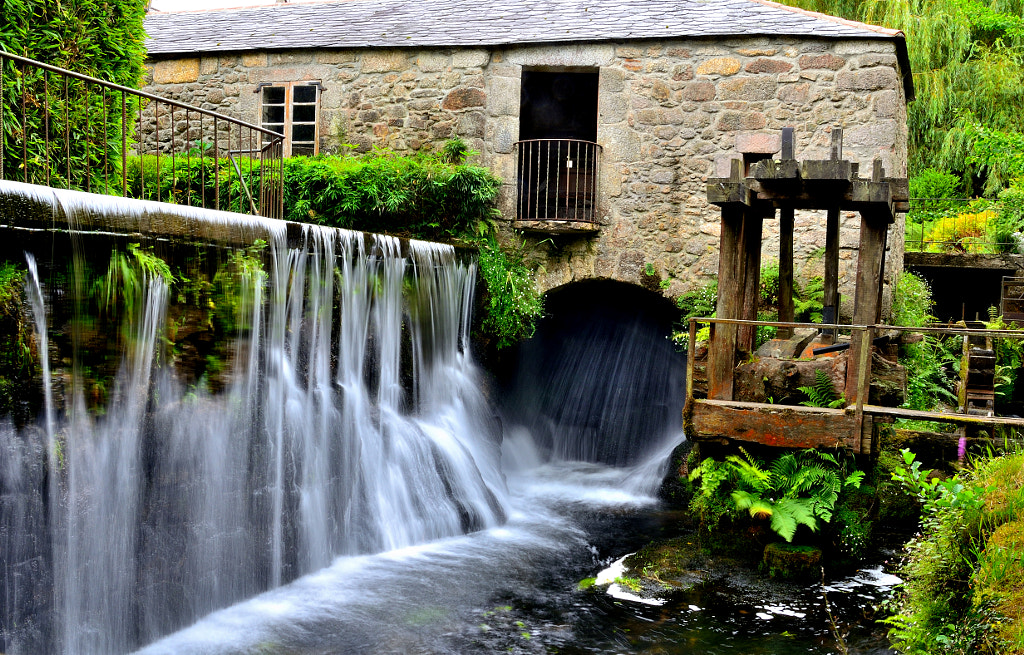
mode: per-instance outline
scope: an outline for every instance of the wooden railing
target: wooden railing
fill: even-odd
[[[964,426],[985,427],[999,425],[1024,429],[1024,419],[1013,417],[983,416],[966,413],[923,411],[872,405],[869,399],[872,370],[871,357],[872,344],[886,333],[910,333],[961,336],[968,340],[974,338],[1024,340],[1024,331],[976,329],[944,326],[914,327],[883,325],[859,325],[819,324],[708,318],[691,318],[689,322],[685,415],[693,416],[695,404],[708,403],[711,411],[720,413],[719,426],[731,419],[743,424],[736,430],[748,431],[757,426],[758,414],[764,415],[787,411],[814,416],[807,426],[811,431],[826,428],[833,433],[820,433],[821,443],[828,441],[844,442],[856,452],[871,452],[869,425],[874,416],[879,420],[899,418],[944,422]],[[846,367],[846,382],[844,391],[845,409],[832,410],[797,406],[766,405],[733,398],[731,384],[726,391],[715,391],[713,381],[717,378],[732,377],[736,364],[736,354],[715,351],[714,330],[734,330],[740,326],[770,326],[778,328],[828,330],[849,334],[850,355]],[[707,399],[698,398],[694,389],[696,361],[695,343],[698,323],[711,325],[712,337],[708,342],[707,367],[709,390]],[[803,421],[789,415],[785,420],[791,431],[798,432]],[[827,348],[835,350],[844,346],[839,344]],[[813,439],[803,445],[813,445]]]
[[[516,142],[518,168],[517,221],[566,221],[594,223],[598,220],[599,188],[602,147],[594,142],[569,139],[536,139]]]
[[[221,114],[0,51],[0,179],[279,218],[283,216],[283,135]]]

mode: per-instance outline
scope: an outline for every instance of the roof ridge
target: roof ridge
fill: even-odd
[[[906,38],[903,31],[848,19],[819,12],[809,10],[784,4],[770,0],[749,0],[749,1],[771,7],[785,10],[810,17],[826,20],[850,27],[864,29],[888,36]]]

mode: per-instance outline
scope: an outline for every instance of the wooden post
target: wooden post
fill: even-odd
[[[880,281],[878,287],[878,294],[874,323],[881,323],[882,302],[883,296],[887,241],[888,233],[888,226],[882,234],[880,273]],[[885,173],[882,163],[881,158],[876,156],[873,161],[872,174],[872,182],[881,182],[884,177]]]
[[[756,320],[759,301],[760,281],[761,245],[763,229],[763,216],[759,210],[751,209],[745,212],[743,231],[743,263],[741,267],[741,277],[743,301],[741,318],[745,320]],[[753,352],[757,326],[738,326],[737,345],[739,350],[749,353]]]
[[[888,214],[884,211],[866,211],[861,211],[861,225],[853,323],[863,325],[872,325],[878,313],[879,301],[878,289],[882,282],[882,266],[886,234],[888,226]],[[847,368],[847,403],[856,402],[860,394],[860,379],[858,372],[859,362],[865,357],[861,353],[862,345],[852,338]],[[870,345],[868,345],[867,362],[870,367]]]
[[[824,260],[824,286],[822,322],[828,324],[838,322],[838,311],[839,295],[838,288],[839,266],[839,208],[827,209],[826,236],[826,242]],[[822,335],[822,343],[834,343],[834,330],[823,330]]]
[[[743,243],[741,237],[745,212],[742,207],[731,205],[722,208],[719,260],[718,291],[716,314],[717,318],[740,319],[743,300],[740,272],[743,261],[740,250]],[[735,364],[737,330],[734,324],[712,324],[712,330],[707,367],[708,373],[708,399],[732,400],[733,388],[733,371]],[[740,181],[742,173],[742,161],[732,160],[730,180]]]
[[[838,289],[839,249],[839,221],[840,211],[839,206],[827,209],[826,232],[826,245],[824,261],[823,302],[822,318],[824,323],[838,323],[839,295]],[[842,147],[843,133],[842,128],[832,127],[831,138],[830,159],[839,162],[842,158]],[[821,342],[826,343],[833,343],[835,339],[835,333],[831,330],[823,330]]]
[[[794,322],[795,314],[793,296],[794,212],[792,207],[780,209],[780,241],[778,291],[778,321],[783,322]],[[778,338],[791,338],[793,332],[791,328],[778,328]]]
[[[794,209],[790,207],[784,207],[779,210],[780,228],[779,272],[778,287],[778,321],[783,322],[794,322],[795,316],[793,293],[794,221]],[[784,127],[782,131],[781,144],[781,160],[795,160],[794,127]],[[792,328],[779,328],[777,333],[779,338],[791,338],[793,334]]]

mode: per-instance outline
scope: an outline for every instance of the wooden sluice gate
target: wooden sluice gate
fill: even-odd
[[[874,159],[869,178],[860,177],[858,164],[842,159],[842,130],[833,128],[830,159],[796,161],[792,128],[783,129],[781,159],[765,159],[745,166],[741,160],[732,160],[730,177],[710,179],[707,184],[708,201],[722,209],[716,318],[690,319],[684,428],[692,441],[742,442],[789,448],[844,447],[860,455],[877,453],[874,425],[909,418],[947,422],[967,426],[1007,425],[1024,428],[1024,419],[916,411],[886,405],[878,383],[880,369],[903,370],[880,354],[878,343],[899,340],[904,333],[936,331],[965,336],[1024,338],[1024,333],[1012,331],[896,327],[880,324],[887,234],[897,215],[909,210],[907,179],[887,177],[880,159]],[[781,339],[793,339],[796,330],[814,329],[819,353],[842,350],[829,369],[841,397],[840,408],[775,404],[773,398],[758,398],[743,381],[751,378],[756,326],[775,326]],[[795,323],[793,297],[794,210],[826,211],[826,233],[823,324]],[[842,211],[857,211],[861,218],[852,325],[839,325],[839,218]],[[777,216],[780,220],[779,281],[779,321],[757,321],[763,221]],[[710,336],[701,372],[696,349],[697,323],[711,324]],[[794,376],[803,347],[778,360],[777,367]],[[706,394],[697,390],[696,377],[706,379]],[[850,340],[828,348],[845,332]]]

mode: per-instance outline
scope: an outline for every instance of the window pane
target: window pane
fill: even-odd
[[[262,127],[272,131],[283,136],[284,136],[284,124],[263,124]]]
[[[285,100],[285,87],[272,87],[263,87],[263,100],[264,104],[284,104]]]
[[[298,144],[293,144],[291,152],[292,156],[312,156],[314,153],[314,149],[312,145]]]
[[[293,87],[293,102],[302,103],[311,103],[316,101],[316,87],[311,85],[305,85],[303,86],[297,86]]]
[[[298,125],[293,125],[292,134],[292,142],[312,142],[315,138],[315,129],[313,125],[305,124]]]
[[[282,105],[266,105],[263,109],[263,123],[283,123],[285,119],[285,107]]]
[[[297,105],[293,107],[293,114],[292,118],[293,122],[308,122],[310,123],[315,121],[316,108],[315,105]]]

